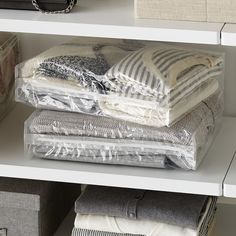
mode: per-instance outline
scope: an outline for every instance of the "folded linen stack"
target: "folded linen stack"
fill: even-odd
[[[80,41],[55,47],[26,62],[21,64],[17,67],[16,98],[19,102],[24,102],[38,108],[78,112],[107,116],[154,127],[170,126],[189,112],[201,102],[216,92],[219,88],[218,76],[222,74],[223,68],[223,57],[216,54],[185,49],[161,44],[145,46],[144,44],[131,41],[124,42],[120,40],[100,42],[78,40]]]
[[[6,113],[9,109],[13,101],[13,96],[14,75],[14,69],[17,64],[18,64],[19,60],[18,41],[16,36],[12,34],[8,33],[0,33],[0,121],[6,114]]]
[[[185,169],[196,169],[206,152],[211,141],[209,137],[213,135],[215,123],[219,115],[220,103],[216,103],[216,95],[201,103],[197,108],[171,127],[155,128],[115,119],[104,117],[73,113],[54,111],[42,110],[34,112],[30,118],[25,122],[25,143],[27,151],[32,155],[43,158],[52,159],[114,164],[163,168],[174,167],[179,167]]]
[[[76,217],[72,236],[81,236],[85,235],[96,236],[130,236],[134,235],[151,236],[211,236],[213,232],[214,220],[216,209],[216,197],[175,193],[160,192],[117,188],[88,186],[76,202],[75,207]]]
[[[219,79],[223,70],[223,56],[216,53],[198,51],[161,44],[134,41],[94,39],[85,38],[52,48],[36,57],[17,66],[16,91],[16,100],[39,108],[60,111],[36,111],[25,124],[25,141],[26,151],[37,157],[50,159],[65,160],[162,168],[175,167],[186,169],[196,169],[210,146],[218,119],[222,112],[222,91]]]

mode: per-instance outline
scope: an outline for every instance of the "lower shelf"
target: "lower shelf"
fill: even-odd
[[[215,235],[213,236],[235,236],[236,234],[235,216],[236,212],[236,205],[226,204],[219,204],[217,213],[216,218],[216,224]],[[72,210],[65,219],[54,236],[70,236],[72,231],[75,217],[75,213]]]
[[[0,176],[31,179],[36,179],[63,182],[87,184],[112,186],[143,189],[200,194],[220,196],[223,194],[223,182],[233,157],[235,151],[236,125],[236,118],[224,118],[221,129],[205,159],[197,171],[164,170],[149,168],[142,168],[96,164],[55,161],[51,160],[43,160],[35,158],[30,158],[24,155],[23,140],[23,125],[25,120],[33,110],[23,105],[17,105],[13,111],[6,117],[0,125]]]

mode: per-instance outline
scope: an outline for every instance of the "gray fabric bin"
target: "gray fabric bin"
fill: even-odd
[[[80,193],[80,185],[49,182],[28,180],[13,179],[7,178],[0,178],[0,236],[52,236],[60,224],[73,206],[75,201]]]

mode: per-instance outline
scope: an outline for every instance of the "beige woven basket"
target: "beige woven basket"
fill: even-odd
[[[232,23],[236,23],[236,0],[207,0],[207,21],[212,22],[221,22]]]
[[[206,0],[135,0],[135,9],[136,17],[139,18],[162,19],[165,20],[177,20],[200,21],[207,21],[207,5]],[[217,0],[215,1],[219,1],[221,0]],[[214,0],[212,0],[213,3]]]

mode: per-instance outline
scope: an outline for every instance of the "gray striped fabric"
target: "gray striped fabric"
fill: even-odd
[[[28,132],[25,141],[33,155],[37,157],[51,159],[76,161],[139,166],[162,168],[177,166],[186,169],[195,169],[200,162],[208,146],[206,144],[215,129],[215,125],[222,110],[221,104],[217,99],[218,94],[201,103],[194,111],[187,115],[181,120],[171,127],[154,128],[120,120],[100,116],[44,110],[35,112],[28,120],[26,124]]]
[[[219,56],[216,56],[183,49],[167,47],[156,47],[154,48],[146,47],[130,54],[114,66],[106,73],[105,85],[111,89],[111,93],[115,93],[121,96],[145,100],[152,101],[156,101],[159,105],[172,107],[181,99],[192,93],[211,78],[212,78],[222,73],[223,58]]]
[[[106,232],[91,230],[81,229],[73,228],[72,235],[73,236],[145,236],[143,235],[139,235],[120,233]]]

